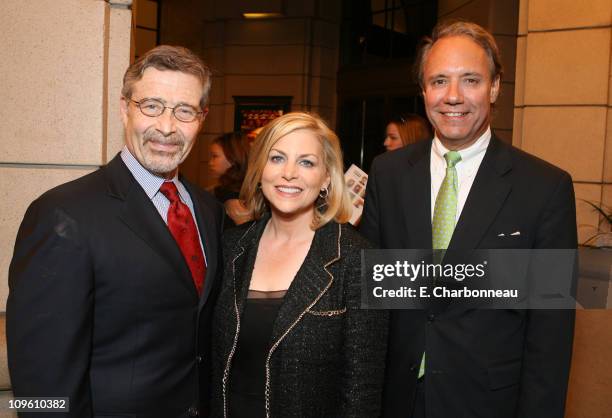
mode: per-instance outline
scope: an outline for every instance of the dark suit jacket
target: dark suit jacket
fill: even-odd
[[[573,336],[574,311],[533,311],[445,309],[441,311],[393,311],[391,315],[385,391],[383,409],[386,417],[409,417],[413,407],[418,368],[423,351],[427,352],[426,386],[426,410],[428,418],[496,418],[500,417],[541,418],[563,418]],[[493,137],[479,169],[449,245],[449,249],[542,249],[577,248],[574,192],[571,179],[566,172],[508,145]],[[432,249],[430,171],[431,139],[378,157],[373,164],[368,182],[361,233],[383,248]],[[519,236],[508,236],[517,230],[522,232]]]
[[[207,392],[206,386],[199,388],[198,378],[206,384],[209,375],[207,369],[211,311],[215,296],[220,253],[219,243],[223,210],[211,196],[182,179],[191,196],[208,263],[203,295],[199,298],[186,263],[177,245],[160,215],[118,155],[108,165],[93,173],[48,191],[30,205],[18,233],[9,275],[10,292],[7,305],[7,336],[10,373],[15,396],[70,397],[70,416],[80,418],[93,416],[164,417],[190,416],[198,406],[199,391]],[[39,418],[46,415],[36,412],[33,417]]]
[[[272,330],[269,355],[270,417],[318,418],[327,417],[375,417],[379,415],[382,389],[387,329],[387,315],[385,311],[360,310],[361,300],[360,276],[361,272],[360,250],[371,246],[350,225],[331,222],[317,229],[309,251],[285,296]],[[223,379],[224,373],[231,378],[231,363],[235,344],[240,339],[238,311],[242,315],[261,236],[268,218],[242,225],[227,232],[223,242],[224,248],[225,270],[222,288],[215,311],[213,342],[213,416],[223,417],[224,398],[229,390]]]

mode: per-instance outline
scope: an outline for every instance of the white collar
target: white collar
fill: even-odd
[[[461,161],[457,164],[458,169],[460,165],[469,165],[476,157],[485,152],[490,142],[491,136],[492,136],[490,126],[489,126],[485,132],[472,144],[466,148],[462,149],[458,151],[461,156]],[[434,163],[436,168],[446,169],[446,162],[443,156],[449,151],[442,143],[436,134],[432,144],[432,163]]]

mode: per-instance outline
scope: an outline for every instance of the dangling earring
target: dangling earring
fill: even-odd
[[[321,213],[325,211],[327,207],[328,204],[327,199],[329,195],[329,192],[328,187],[325,187],[320,190],[320,192],[318,196],[319,197],[318,204],[316,207],[319,212]]]
[[[327,187],[325,187],[320,190],[319,197],[320,198],[325,201],[327,200],[329,193],[329,191]]]

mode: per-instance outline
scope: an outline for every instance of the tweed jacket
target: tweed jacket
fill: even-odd
[[[370,248],[370,244],[349,225],[330,222],[317,230],[305,259],[286,294],[273,327],[266,364],[266,413],[268,417],[376,417],[380,414],[381,397],[386,350],[388,312],[360,310],[361,249]],[[227,416],[227,384],[232,371],[232,359],[240,333],[240,319],[246,299],[260,239],[270,215],[261,219],[226,232],[223,239],[225,272],[213,322],[213,385],[212,416],[218,417]]]

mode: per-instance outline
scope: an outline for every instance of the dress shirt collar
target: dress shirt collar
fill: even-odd
[[[457,170],[461,166],[472,166],[471,162],[479,161],[479,157],[483,156],[490,142],[491,136],[491,130],[489,126],[486,131],[471,145],[464,149],[458,151],[461,156],[461,160],[457,165]],[[439,169],[446,170],[446,162],[443,156],[449,151],[442,143],[436,135],[434,138],[432,145],[432,163],[435,164],[435,169]]]
[[[161,186],[166,179],[152,173],[142,166],[138,160],[133,156],[125,145],[121,152],[121,158],[136,180],[144,190],[150,200],[157,194]],[[187,191],[180,181],[178,181],[178,174],[175,174],[171,181],[174,182],[177,187],[180,196],[183,201],[186,201],[186,197]]]

